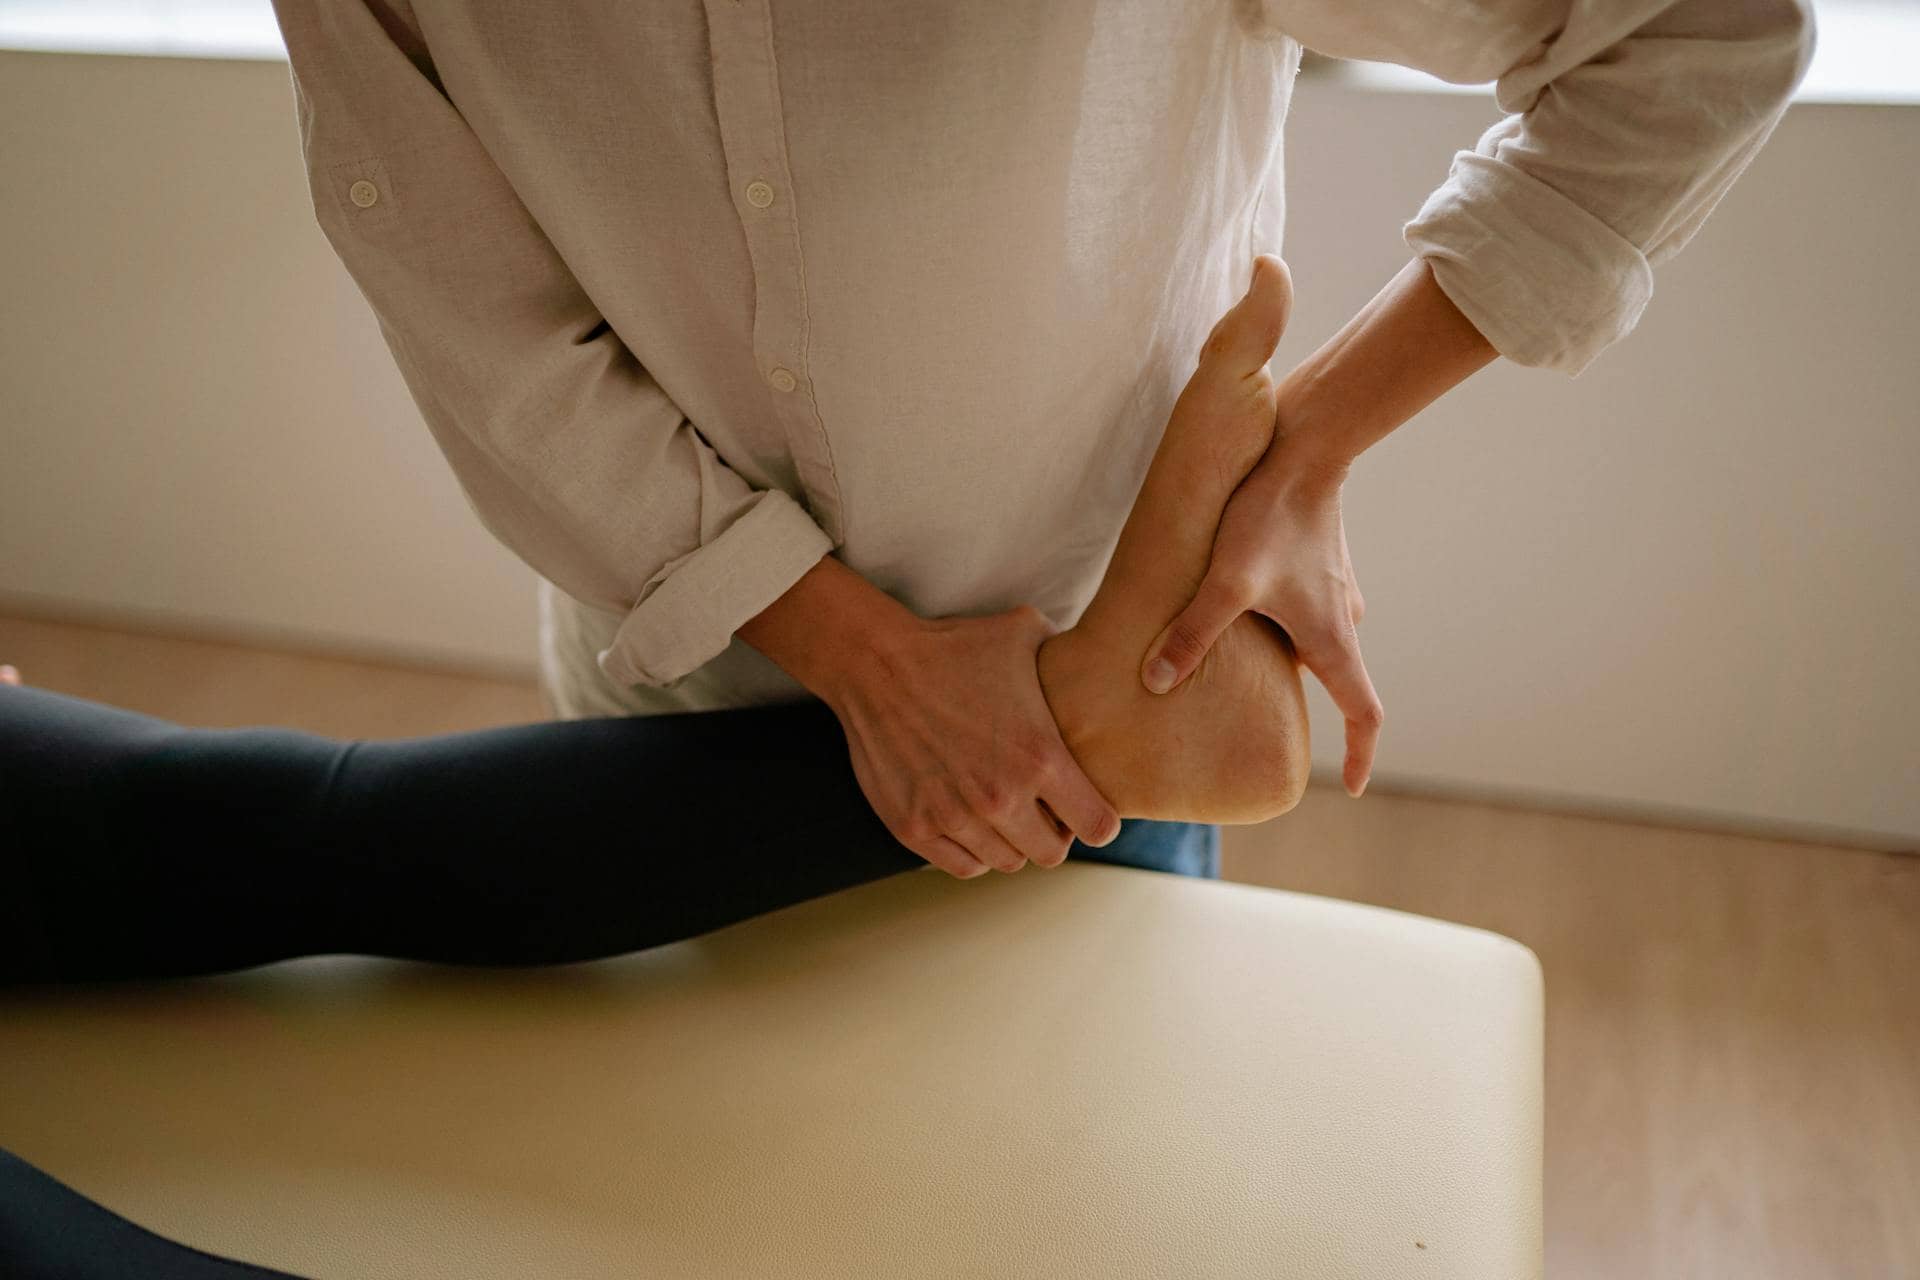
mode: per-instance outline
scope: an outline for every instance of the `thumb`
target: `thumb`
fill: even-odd
[[[1218,579],[1209,575],[1187,606],[1161,633],[1149,647],[1141,672],[1143,683],[1152,693],[1165,693],[1176,687],[1190,675],[1223,632],[1246,610],[1238,596],[1219,585]]]

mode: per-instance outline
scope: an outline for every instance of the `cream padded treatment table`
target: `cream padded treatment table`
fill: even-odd
[[[960,883],[933,869],[908,872],[666,947],[550,969],[468,969],[343,956],[312,957],[209,978],[0,992],[0,1144],[131,1220],[188,1245],[325,1280],[544,1277],[1537,1277],[1542,1265],[1542,987],[1536,958],[1520,944],[1479,930],[1306,895],[1076,861]]]

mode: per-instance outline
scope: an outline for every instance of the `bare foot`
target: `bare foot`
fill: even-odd
[[[1165,696],[1147,692],[1138,674],[1148,646],[1190,599],[1207,571],[1219,519],[1230,495],[1263,455],[1272,438],[1277,409],[1274,383],[1266,367],[1286,324],[1292,300],[1290,275],[1279,257],[1259,255],[1251,290],[1216,324],[1178,401],[1096,596],[1075,626],[1045,641],[1039,652],[1040,681],[1068,746],[1087,774],[1123,817],[1234,823],[1260,822],[1293,808],[1306,786],[1310,757],[1307,710],[1296,657],[1283,631],[1265,617],[1245,613],[1227,630],[1190,678]]]

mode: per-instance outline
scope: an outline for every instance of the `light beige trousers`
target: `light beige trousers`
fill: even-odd
[[[736,637],[717,657],[669,686],[620,685],[607,677],[597,664],[597,655],[609,646],[622,620],[620,615],[585,606],[543,579],[538,582],[540,687],[550,715],[563,719],[605,716],[658,714],[808,700],[815,696],[758,651]]]

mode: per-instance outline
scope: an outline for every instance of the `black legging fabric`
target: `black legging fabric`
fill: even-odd
[[[837,719],[821,702],[714,712],[551,722],[393,741],[341,741],[281,728],[199,729],[32,687],[0,690],[0,798],[9,885],[0,899],[0,983],[171,977],[227,971],[314,953],[351,953],[469,965],[549,964],[599,958],[669,942],[925,864],[893,839],[860,792]]]
[[[12,1280],[300,1280],[285,1273],[210,1253],[167,1239],[99,1205],[10,1152],[0,1148],[0,1275]]]

